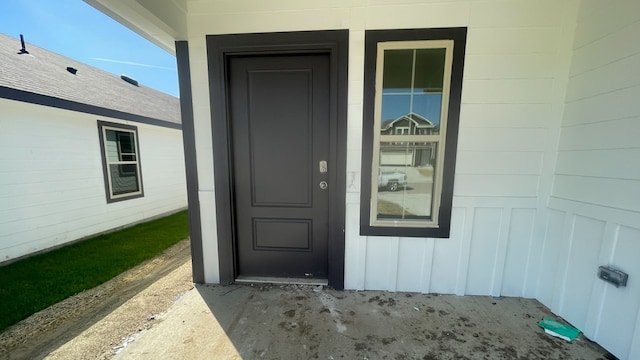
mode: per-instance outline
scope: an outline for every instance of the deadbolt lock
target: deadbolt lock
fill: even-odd
[[[322,173],[327,173],[328,169],[327,166],[327,162],[326,160],[322,160],[320,161],[319,162],[319,172]]]
[[[324,190],[327,189],[328,185],[326,181],[321,181],[319,184],[320,189]]]

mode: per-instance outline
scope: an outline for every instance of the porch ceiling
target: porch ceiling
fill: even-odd
[[[186,18],[187,10],[186,0],[82,0],[152,42],[169,52],[175,55],[175,40],[186,40],[187,30]]]

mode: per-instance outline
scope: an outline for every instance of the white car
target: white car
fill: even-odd
[[[390,191],[397,191],[401,187],[405,188],[407,178],[406,174],[400,172],[392,171],[385,171],[379,170],[378,185],[379,189],[386,189]]]

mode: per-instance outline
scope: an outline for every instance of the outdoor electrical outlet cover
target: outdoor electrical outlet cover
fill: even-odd
[[[570,342],[577,338],[580,333],[580,331],[572,326],[563,324],[551,318],[545,318],[539,322],[538,321],[538,325],[544,329],[547,334],[558,337]]]
[[[620,270],[607,266],[600,266],[598,269],[598,276],[599,278],[612,284],[617,287],[625,287],[627,284],[628,274]]]

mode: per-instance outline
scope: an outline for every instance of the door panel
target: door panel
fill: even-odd
[[[319,172],[319,162],[329,159],[329,55],[310,55],[258,56],[230,57],[228,69],[231,137],[232,147],[237,259],[237,276],[309,277],[327,278],[328,207],[329,189],[320,189],[319,182],[328,180],[328,174]]]

